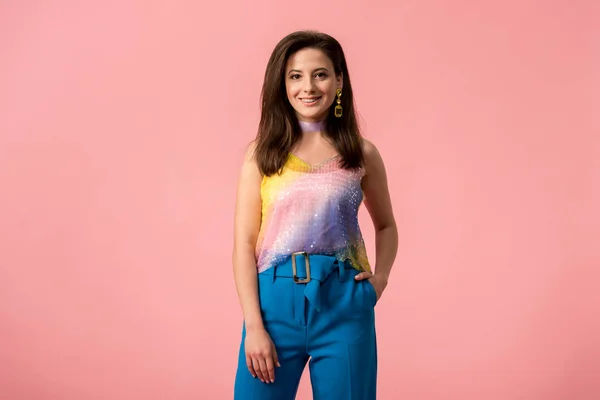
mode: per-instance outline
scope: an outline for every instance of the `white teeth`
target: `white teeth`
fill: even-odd
[[[302,99],[302,102],[307,103],[313,103],[319,100],[319,98],[315,99]]]

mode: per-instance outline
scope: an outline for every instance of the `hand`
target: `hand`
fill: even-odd
[[[266,330],[263,328],[259,329],[246,331],[245,345],[246,361],[248,369],[254,378],[258,376],[261,381],[265,383],[273,383],[275,378],[274,366],[280,367],[274,344]]]
[[[386,287],[388,282],[387,278],[383,275],[374,274],[370,272],[366,271],[360,273],[355,276],[355,280],[359,281],[363,280],[368,279],[371,284],[372,284],[374,289],[375,289],[377,302],[381,298],[382,294]]]

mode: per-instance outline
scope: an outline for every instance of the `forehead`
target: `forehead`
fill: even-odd
[[[290,56],[287,62],[286,69],[288,70],[293,69],[304,70],[302,69],[310,70],[318,68],[322,68],[333,69],[333,63],[321,50],[310,48],[306,48],[298,51]]]

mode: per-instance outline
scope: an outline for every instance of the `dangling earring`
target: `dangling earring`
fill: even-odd
[[[340,118],[342,115],[343,110],[341,104],[341,98],[342,90],[339,88],[338,87],[336,94],[337,92],[337,105],[335,106],[334,113],[335,117]]]

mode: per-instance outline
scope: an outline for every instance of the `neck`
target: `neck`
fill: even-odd
[[[299,121],[299,124],[301,128],[302,132],[320,132],[322,131],[325,124],[325,123],[324,119],[323,121],[313,122]]]

